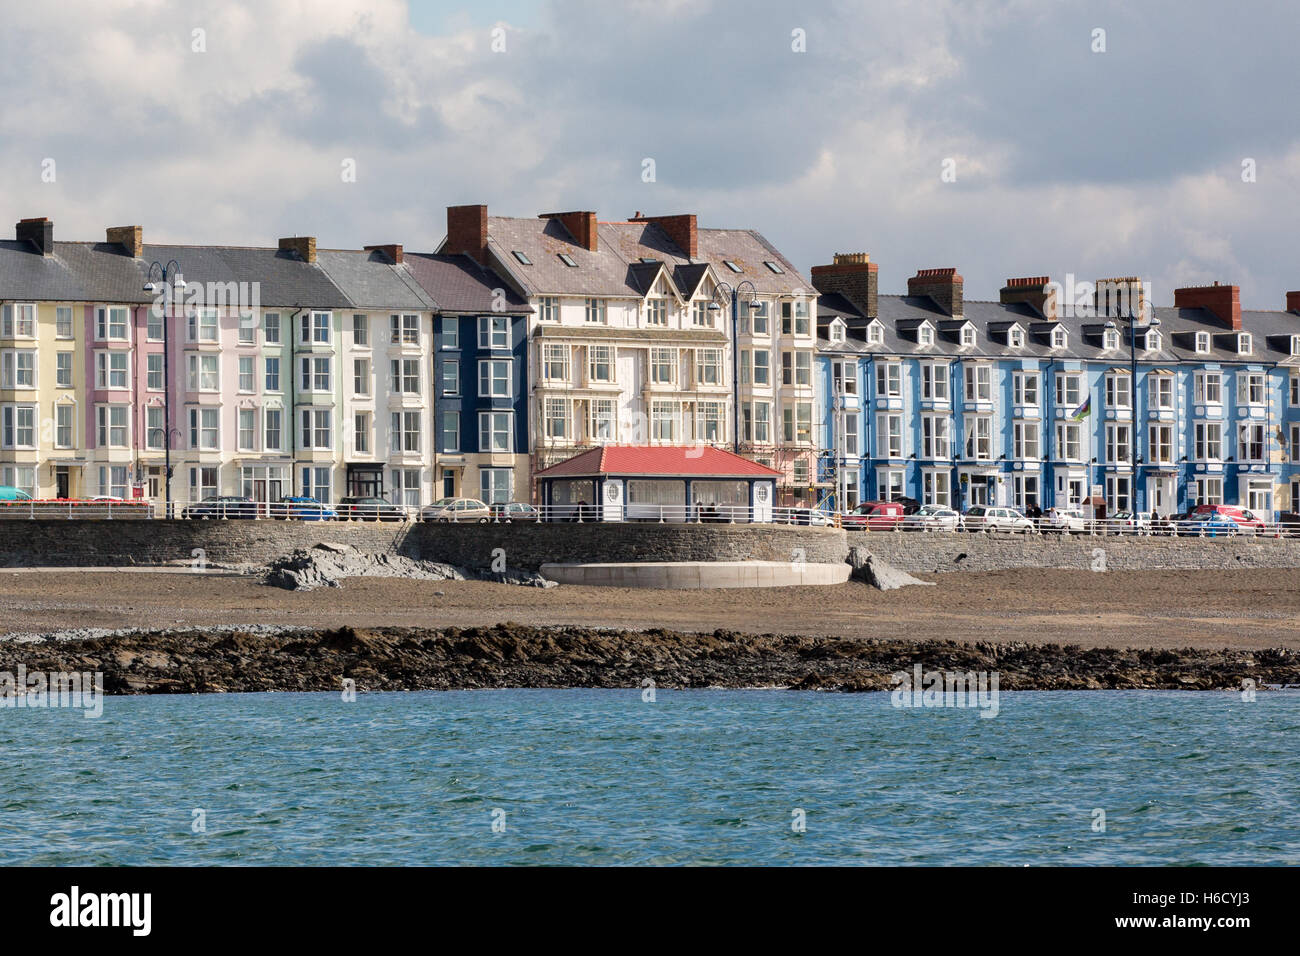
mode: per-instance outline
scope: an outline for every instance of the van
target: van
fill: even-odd
[[[7,501],[28,501],[33,500],[31,495],[24,491],[18,488],[10,486],[0,486],[0,502]]]

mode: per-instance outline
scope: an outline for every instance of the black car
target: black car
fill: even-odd
[[[405,510],[382,498],[366,496],[349,496],[341,499],[337,508],[339,520],[404,521],[409,519]]]
[[[253,499],[241,496],[222,496],[208,496],[199,502],[188,506],[182,510],[182,517],[189,519],[252,519],[257,517],[257,506]]]

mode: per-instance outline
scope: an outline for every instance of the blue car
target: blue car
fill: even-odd
[[[338,516],[337,512],[313,497],[305,496],[287,496],[281,498],[277,510],[276,517],[303,520],[337,520]]]

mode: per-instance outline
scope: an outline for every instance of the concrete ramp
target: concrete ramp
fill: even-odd
[[[769,561],[715,562],[548,563],[541,566],[540,572],[543,577],[561,584],[634,588],[677,589],[749,588],[842,584],[848,580],[851,569],[848,564],[804,563]]]

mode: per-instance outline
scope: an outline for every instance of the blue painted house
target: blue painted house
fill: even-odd
[[[837,508],[850,508],[860,500],[904,498],[965,509],[974,504],[1007,504],[1024,509],[1076,506],[1089,494],[1104,497],[1108,511],[1153,510],[1166,516],[1201,503],[1238,504],[1267,516],[1300,506],[1300,294],[1289,294],[1286,311],[1243,311],[1237,287],[1219,285],[1175,290],[1173,308],[1148,308],[1139,279],[1101,280],[1068,304],[1048,277],[1009,279],[997,302],[964,302],[961,277],[952,269],[922,270],[909,279],[908,295],[878,295],[875,264],[857,254],[811,270],[819,292],[818,415],[827,437],[817,476]]]

